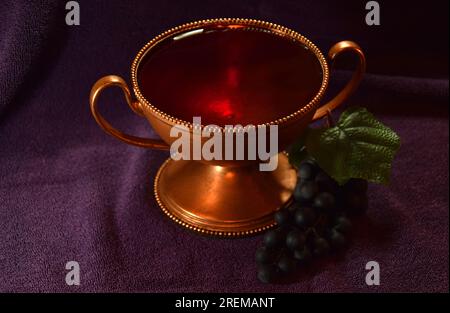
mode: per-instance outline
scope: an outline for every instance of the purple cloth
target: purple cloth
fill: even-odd
[[[79,1],[81,9],[81,26],[65,26],[64,1],[1,0],[0,5],[0,292],[76,292],[80,291],[221,292],[315,292],[448,291],[449,186],[448,169],[448,1],[421,4],[381,1],[382,25],[370,27],[364,24],[365,3],[301,1],[188,1]],[[103,133],[92,118],[89,110],[88,97],[92,84],[103,75],[119,74],[128,81],[131,61],[142,46],[161,31],[184,22],[204,18],[224,16],[252,17],[279,23],[304,33],[325,52],[336,40],[351,39],[360,42],[367,55],[370,73],[348,105],[364,105],[402,137],[402,145],[394,163],[390,187],[370,185],[370,208],[367,215],[357,220],[351,246],[343,255],[324,259],[301,273],[293,283],[266,285],[257,281],[254,252],[262,236],[230,240],[202,237],[182,229],[164,216],[153,198],[153,179],[158,168],[167,157],[167,153],[128,146]],[[129,111],[119,90],[111,90],[102,95],[101,104],[104,113],[117,127],[137,135],[155,135],[146,122]],[[72,260],[78,261],[81,268],[81,286],[65,285],[65,263]],[[372,260],[379,262],[381,269],[381,286],[365,285],[365,264]],[[336,89],[348,75],[344,73],[331,81]]]

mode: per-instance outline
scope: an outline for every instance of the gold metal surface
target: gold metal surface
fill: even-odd
[[[104,131],[116,138],[125,142],[126,143],[146,148],[151,148],[165,150],[169,149],[169,146],[163,140],[142,138],[126,134],[116,129],[105,120],[100,114],[97,107],[98,103],[98,98],[102,90],[110,86],[117,86],[121,88],[124,94],[126,100],[130,108],[137,114],[143,116],[139,102],[133,100],[129,89],[125,82],[121,77],[114,75],[108,75],[98,80],[91,89],[90,98],[90,104],[91,112],[94,118]]]
[[[350,41],[342,41],[335,44],[329,51],[328,55],[331,62],[335,60],[337,56],[346,52],[351,52],[357,54],[358,60],[357,67],[351,79],[343,89],[331,100],[327,103],[322,106],[318,109],[313,117],[313,121],[320,119],[325,116],[331,111],[340,105],[347,100],[350,95],[355,92],[359,84],[362,79],[366,69],[366,63],[365,56],[358,44],[354,42]]]
[[[289,163],[286,155],[280,153],[278,166],[275,171],[267,172],[259,171],[258,165],[237,167],[229,167],[213,166],[200,162],[167,160],[160,169],[155,179],[154,188],[156,200],[164,212],[174,221],[190,229],[204,234],[224,236],[240,236],[254,234],[274,226],[273,213],[289,200],[297,181],[296,171]]]
[[[295,172],[289,164],[285,155],[279,154],[278,169],[272,172],[261,172],[258,168],[258,161],[177,161],[167,160],[160,169],[155,180],[155,197],[162,210],[173,220],[181,225],[205,234],[228,236],[248,235],[274,226],[273,213],[290,198],[296,182]],[[92,88],[90,96],[90,105],[93,116],[103,130],[113,136],[129,144],[147,148],[167,149],[176,138],[169,137],[170,129],[175,125],[187,126],[191,135],[195,126],[189,121],[180,120],[161,111],[144,98],[139,88],[137,73],[141,59],[159,42],[177,34],[203,27],[254,27],[261,28],[280,35],[286,36],[307,46],[316,56],[322,66],[323,78],[321,88],[311,102],[289,115],[275,120],[267,115],[267,122],[260,125],[278,125],[279,144],[278,151],[282,151],[300,135],[312,120],[320,119],[347,99],[349,95],[355,91],[365,70],[365,57],[358,45],[350,41],[343,41],[334,45],[328,55],[332,61],[340,54],[348,51],[356,53],[359,58],[358,66],[351,80],[335,98],[319,108],[321,99],[328,85],[329,73],[327,62],[318,48],[310,41],[293,30],[271,23],[250,19],[227,19],[223,18],[193,22],[173,28],[157,36],[141,49],[132,63],[131,72],[132,86],[138,101],[133,101],[130,91],[123,79],[114,75],[107,76],[98,80]],[[127,102],[133,112],[146,118],[163,140],[142,138],[126,134],[114,128],[100,114],[97,107],[98,97],[102,90],[110,86],[119,86],[124,93]],[[216,132],[223,134],[226,130],[218,126]],[[202,143],[208,139],[203,138]]]

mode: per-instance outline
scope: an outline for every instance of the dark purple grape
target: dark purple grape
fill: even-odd
[[[316,257],[327,255],[330,249],[330,248],[329,244],[327,240],[321,237],[319,237],[315,239],[313,245],[313,253]]]
[[[279,274],[277,270],[277,267],[273,265],[264,265],[259,267],[257,276],[260,281],[264,283],[270,283],[275,281],[279,278]]]
[[[272,263],[275,261],[276,257],[276,253],[272,250],[264,246],[258,248],[255,254],[255,259],[258,264],[267,264]]]
[[[304,203],[310,201],[315,197],[319,190],[317,184],[313,181],[307,181],[297,185],[294,192],[294,196],[295,200],[301,203]]]
[[[307,227],[313,224],[316,218],[316,215],[313,209],[309,207],[302,207],[297,210],[294,216],[295,223],[299,226],[302,227]]]
[[[286,245],[289,249],[294,250],[300,249],[304,246],[306,239],[304,235],[301,231],[297,230],[292,230],[287,234],[286,241]]]
[[[297,204],[299,202],[301,197],[300,198],[301,186],[302,184],[301,183],[297,183],[297,184],[294,189],[293,196],[293,197]]]
[[[306,264],[307,263],[311,260],[312,256],[310,251],[308,247],[304,246],[303,249],[297,250],[294,251],[294,258],[302,264]]]
[[[284,237],[282,233],[282,232],[275,230],[270,230],[265,234],[264,238],[264,242],[265,246],[269,248],[273,248],[281,246],[284,242]]]
[[[330,243],[333,248],[337,250],[342,248],[346,246],[347,242],[345,236],[339,232],[335,230],[332,230],[330,237]]]
[[[314,207],[319,209],[322,211],[327,212],[333,209],[335,205],[335,198],[331,193],[325,192],[320,192],[314,199]]]
[[[290,215],[288,211],[284,209],[277,211],[274,215],[275,222],[279,225],[282,226],[288,225],[291,219]]]
[[[343,216],[341,216],[336,219],[335,224],[333,228],[334,229],[339,232],[343,234],[345,234],[349,233],[352,227],[352,225],[351,221],[347,218]]]
[[[290,273],[296,270],[296,264],[297,266],[295,259],[294,259],[290,256],[287,254],[283,254],[279,259],[277,264],[279,269],[283,272],[286,273]]]
[[[306,160],[301,163],[298,170],[298,177],[299,177],[301,181],[313,180],[317,171],[317,166],[314,161],[310,160]]]

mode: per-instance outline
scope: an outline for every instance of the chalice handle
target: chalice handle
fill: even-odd
[[[140,147],[164,150],[168,150],[169,146],[162,140],[158,139],[143,138],[127,134],[115,128],[101,116],[98,110],[98,97],[105,88],[113,86],[117,86],[121,88],[128,104],[132,111],[141,116],[143,116],[139,101],[133,101],[130,91],[125,81],[121,77],[114,75],[109,75],[99,79],[93,86],[90,93],[90,107],[92,114],[96,121],[105,132],[126,143]]]
[[[331,63],[333,63],[337,56],[345,52],[352,52],[356,54],[358,58],[358,61],[356,69],[351,79],[341,91],[330,101],[320,107],[315,113],[313,117],[313,121],[320,119],[325,116],[326,116],[334,109],[340,105],[347,100],[350,95],[356,90],[365,72],[366,66],[366,62],[364,54],[358,44],[354,42],[350,41],[341,41],[332,46],[328,54]]]

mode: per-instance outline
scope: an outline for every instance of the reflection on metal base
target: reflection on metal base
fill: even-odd
[[[175,161],[168,159],[160,168],[155,179],[154,189],[156,200],[161,208],[172,220],[185,227],[203,234],[223,236],[227,237],[251,235],[269,228],[275,225],[272,214],[290,200],[297,178],[295,169],[290,165],[285,154],[279,154],[277,170],[269,172],[260,171],[258,164],[239,167],[225,167],[210,165],[196,161]]]

